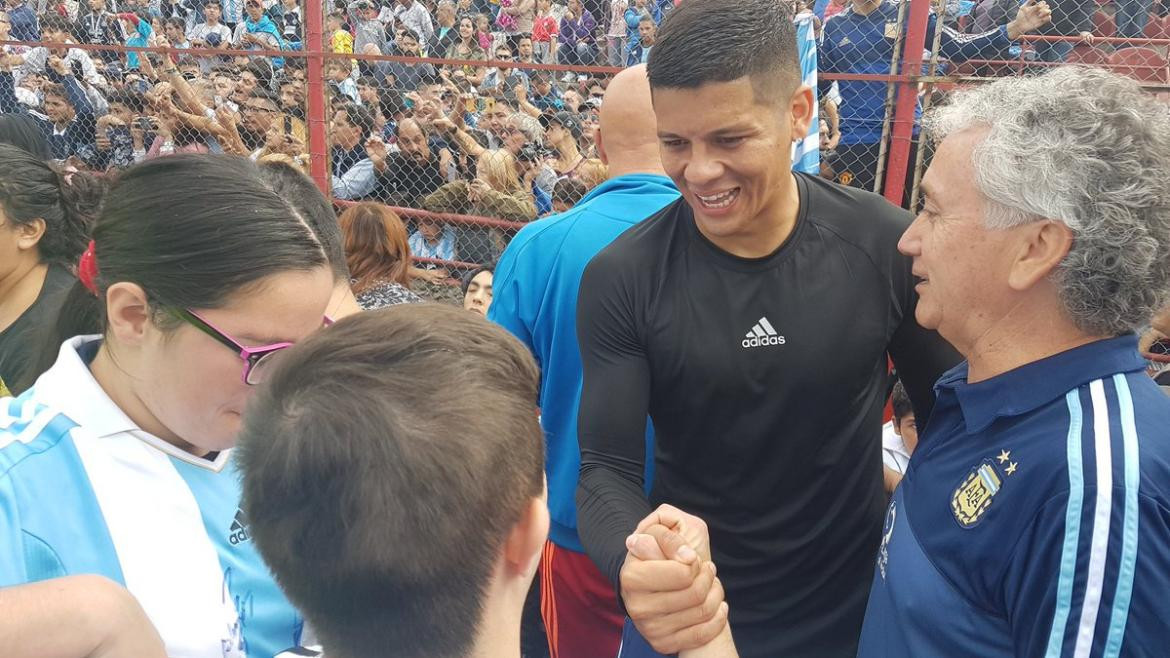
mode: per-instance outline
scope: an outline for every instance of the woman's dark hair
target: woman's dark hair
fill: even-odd
[[[316,236],[327,256],[335,281],[349,284],[350,274],[347,265],[343,238],[337,215],[332,205],[312,180],[294,166],[283,162],[266,162],[260,164],[261,177],[270,189],[297,209]]]
[[[202,309],[216,308],[227,302],[231,296],[268,277],[282,272],[311,270],[327,264],[325,252],[297,208],[264,185],[258,165],[243,157],[185,154],[151,160],[126,170],[109,191],[92,230],[97,267],[96,296],[79,282],[71,289],[55,325],[47,331],[40,359],[28,373],[32,381],[51,366],[62,342],[76,335],[105,333],[105,291],[115,282],[132,282],[145,289],[152,312],[172,307]],[[167,328],[166,316],[156,313],[156,322]]]
[[[50,160],[52,156],[49,145],[37,122],[30,116],[23,114],[6,114],[0,116],[0,144],[9,144],[20,148],[42,160]]]
[[[40,219],[45,225],[44,232],[36,247],[41,262],[65,266],[75,264],[86,247],[94,215],[101,198],[103,186],[99,180],[83,173],[63,174],[58,168],[22,149],[9,144],[0,144],[0,202],[6,220],[17,225],[25,225]]]

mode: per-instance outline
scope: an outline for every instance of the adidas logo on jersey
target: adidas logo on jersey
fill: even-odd
[[[751,331],[747,332],[744,339],[741,344],[745,348],[765,347],[785,344],[785,337],[779,334],[765,317],[761,317]]]
[[[230,528],[229,542],[233,545],[237,545],[250,540],[250,534],[248,531],[248,522],[242,510],[238,509]]]

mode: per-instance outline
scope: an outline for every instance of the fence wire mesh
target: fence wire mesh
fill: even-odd
[[[0,16],[0,113],[15,115],[47,137],[53,159],[84,171],[115,172],[145,159],[186,151],[221,152],[292,164],[313,175],[342,211],[363,203],[384,203],[403,225],[418,278],[430,282],[450,281],[496,259],[518,229],[538,218],[570,207],[608,176],[595,145],[595,130],[605,89],[616,70],[647,58],[674,0],[581,0],[497,3],[489,0],[337,0],[323,4],[295,0],[11,0]],[[794,151],[794,165],[848,185],[881,192],[910,208],[930,151],[919,139],[920,113],[962,86],[997,77],[1027,74],[1065,61],[1105,66],[1132,76],[1164,98],[1170,93],[1167,59],[1170,25],[1165,5],[1147,0],[1052,0],[1052,21],[1038,26],[1016,0],[815,1],[790,3],[796,19],[806,83],[816,81],[817,117],[807,141]]]

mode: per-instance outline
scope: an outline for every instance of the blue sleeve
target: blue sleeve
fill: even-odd
[[[10,72],[0,72],[0,113],[6,114],[15,113],[25,113],[25,109],[18,101],[15,92],[15,83],[13,74]]]
[[[817,57],[817,67],[819,72],[833,73],[841,72],[837,60],[837,54],[835,37],[836,25],[827,20],[822,29],[822,41],[818,44]],[[827,80],[818,75],[818,97],[828,96],[832,88],[833,80]]]
[[[525,305],[523,284],[517,270],[519,263],[518,253],[528,242],[514,239],[510,245],[506,248],[497,265],[493,282],[493,299],[488,315],[488,319],[502,326],[519,339],[530,351],[534,350],[532,335],[533,318],[524,316],[522,309]],[[528,280],[547,281],[547,276],[534,277],[530,270],[524,278]],[[534,263],[529,258],[523,265],[530,269]]]
[[[933,30],[941,28],[942,32],[940,40],[940,55],[956,63],[972,59],[996,59],[1013,43],[1008,39],[1006,26],[1000,26],[990,31],[977,34],[962,34],[945,25],[938,26],[936,17],[932,12],[928,24],[927,45],[933,42]]]
[[[1166,638],[1170,636],[1170,601],[1165,594],[1170,588],[1170,512],[1153,500],[1136,494],[1130,496],[1116,480],[1112,489],[1110,519],[1094,518],[1101,502],[1094,487],[1083,487],[1080,495],[1061,494],[1048,502],[1021,535],[1003,576],[1004,599],[1016,655],[1061,657],[1164,655]],[[1103,521],[1107,525],[1105,532],[1095,532]]]
[[[47,74],[50,80],[61,83],[65,90],[68,102],[72,105],[77,115],[89,115],[92,119],[93,111],[93,107],[81,85],[73,75],[59,76],[50,69]]]

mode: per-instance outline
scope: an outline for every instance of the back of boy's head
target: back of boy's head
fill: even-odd
[[[295,346],[250,407],[237,456],[243,475],[243,504],[256,545],[285,592],[319,634],[328,654],[350,658],[370,656],[465,656],[473,646],[488,590],[506,538],[543,490],[543,438],[536,413],[539,372],[527,350],[502,328],[455,307],[422,304],[353,315]]]

